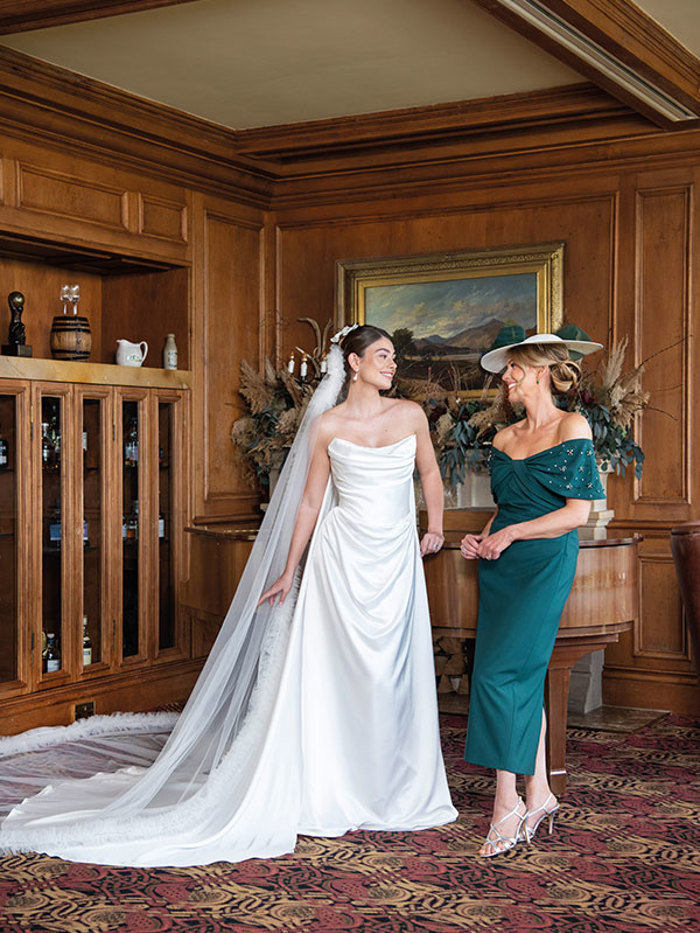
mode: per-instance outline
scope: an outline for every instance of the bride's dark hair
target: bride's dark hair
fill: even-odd
[[[391,337],[389,333],[383,329],[372,325],[361,325],[348,333],[342,340],[341,345],[344,359],[346,378],[352,375],[352,370],[348,362],[349,354],[356,353],[361,359],[368,348],[368,347],[380,339],[385,338],[391,341]]]

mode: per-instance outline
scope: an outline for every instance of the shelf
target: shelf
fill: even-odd
[[[147,367],[137,367],[119,366],[114,364],[66,361],[49,359],[12,357],[0,355],[0,378],[7,378],[54,382],[71,382],[83,384],[183,389],[190,388],[192,380],[191,370],[169,370]]]

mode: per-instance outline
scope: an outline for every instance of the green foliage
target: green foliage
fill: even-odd
[[[458,401],[455,406],[450,407],[444,402],[431,398],[424,406],[428,418],[439,467],[444,482],[452,489],[465,480],[465,470],[476,472],[486,469],[491,442],[496,429],[492,425],[484,432],[470,422],[472,417],[488,407],[484,402],[477,400]]]
[[[637,479],[641,478],[645,456],[642,450],[635,442],[630,427],[615,423],[610,408],[603,404],[595,402],[593,395],[588,389],[575,393],[567,406],[568,410],[578,411],[586,417],[592,429],[593,443],[596,453],[596,460],[603,470],[614,469],[617,474],[625,475],[627,467],[634,463],[635,475]]]

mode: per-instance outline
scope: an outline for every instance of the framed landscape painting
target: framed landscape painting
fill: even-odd
[[[464,394],[482,394],[487,375],[479,366],[480,357],[491,347],[504,326],[522,327],[526,335],[554,331],[563,324],[562,274],[564,243],[549,243],[523,247],[498,248],[493,250],[365,260],[339,261],[337,267],[338,325],[357,322],[373,324],[386,330],[392,336],[403,378],[430,379],[450,391],[458,390]]]

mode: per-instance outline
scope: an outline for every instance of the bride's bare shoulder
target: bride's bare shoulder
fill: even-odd
[[[342,423],[345,403],[341,404],[330,409],[319,416],[317,428],[318,436],[319,440],[326,444],[330,441]]]
[[[422,423],[426,417],[420,405],[416,402],[404,399],[386,399],[387,404],[386,409],[386,413],[403,421],[408,425],[415,426]]]

